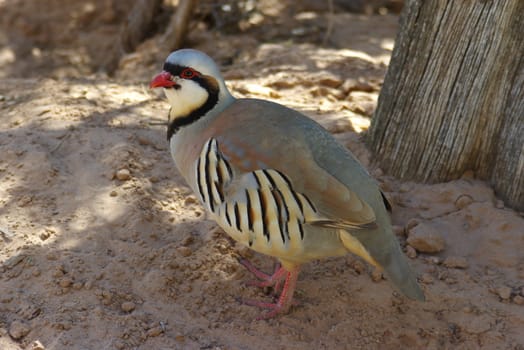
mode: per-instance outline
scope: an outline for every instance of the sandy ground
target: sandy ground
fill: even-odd
[[[389,285],[356,257],[329,259],[304,265],[298,284],[297,305],[289,314],[266,321],[254,321],[260,310],[238,303],[238,298],[271,299],[270,291],[246,286],[251,277],[236,261],[243,255],[270,272],[274,261],[236,245],[211,221],[176,171],[169,154],[163,125],[168,107],[161,95],[147,89],[148,80],[159,69],[166,54],[153,38],[121,61],[116,77],[83,73],[89,69],[76,61],[64,66],[41,61],[31,76],[26,74],[33,61],[57,56],[52,48],[13,59],[5,47],[0,55],[4,62],[0,87],[0,349],[442,349],[524,349],[524,218],[499,200],[488,185],[468,173],[454,182],[430,185],[401,182],[385,175],[373,162],[361,139],[374,109],[397,29],[397,17],[337,14],[328,46],[319,45],[325,18],[306,13],[282,24],[278,37],[269,43],[244,34],[225,36],[196,30],[191,36],[194,46],[210,53],[220,62],[234,95],[271,99],[300,110],[323,124],[368,167],[394,205],[392,222],[427,295],[427,302],[412,302],[396,294]],[[287,30],[295,29],[292,40],[283,40]]]

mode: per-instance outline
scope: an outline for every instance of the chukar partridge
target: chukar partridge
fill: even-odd
[[[165,61],[162,72],[151,81],[150,88],[163,87],[170,106],[167,135],[172,155],[178,169],[214,220],[235,240],[258,252],[277,258],[282,263],[273,275],[266,275],[247,263],[243,263],[262,280],[259,285],[278,285],[282,291],[276,303],[252,303],[271,310],[261,318],[268,318],[287,311],[291,305],[300,265],[312,260],[345,255],[349,252],[358,255],[371,264],[380,267],[394,286],[409,298],[423,300],[424,296],[392,231],[387,209],[389,205],[376,183],[353,155],[317,123],[298,112],[273,102],[256,99],[236,99],[230,93],[215,62],[202,52],[190,49],[172,52]]]

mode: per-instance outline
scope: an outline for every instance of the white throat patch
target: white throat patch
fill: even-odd
[[[191,80],[178,79],[177,83],[181,86],[177,89],[173,88],[163,89],[172,109],[171,110],[170,116],[175,119],[178,117],[186,116],[203,105],[208,98],[209,94],[204,88],[197,83]]]

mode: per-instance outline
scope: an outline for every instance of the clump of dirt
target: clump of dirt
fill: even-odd
[[[304,266],[298,283],[297,304],[289,314],[267,321],[253,321],[260,311],[237,302],[237,298],[270,299],[266,292],[245,285],[251,277],[236,261],[240,254],[270,272],[273,261],[236,245],[212,222],[177,172],[168,151],[164,124],[168,107],[162,96],[146,87],[151,76],[159,70],[166,55],[156,36],[146,41],[132,54],[123,57],[114,78],[92,72],[85,49],[109,33],[117,33],[121,2],[110,2],[116,17],[108,19],[98,15],[103,2],[61,4],[49,1],[48,21],[38,22],[46,11],[31,1],[16,1],[20,15],[2,19],[15,28],[8,36],[19,35],[24,22],[31,34],[50,35],[35,46],[15,37],[0,52],[0,60],[5,60],[18,44],[30,46],[31,57],[18,54],[1,71],[0,110],[3,119],[0,128],[0,349],[239,349],[280,348],[284,349],[353,348],[397,349],[486,348],[523,349],[524,341],[524,218],[497,199],[490,187],[469,173],[453,182],[431,185],[401,182],[387,176],[371,162],[371,155],[361,141],[375,107],[397,28],[396,15],[364,16],[354,14],[301,11],[278,21],[284,25],[266,29],[280,31],[272,42],[244,33],[229,34],[201,29],[191,33],[190,42],[219,61],[232,91],[238,97],[247,96],[274,100],[300,110],[321,123],[357,156],[377,179],[394,207],[392,219],[396,233],[419,276],[428,301],[415,303],[398,296],[384,280],[354,256],[316,261]],[[62,34],[66,42],[76,36],[87,43],[70,48],[70,53],[84,58],[76,63],[57,60],[59,49],[47,51],[41,65],[35,62],[34,47],[45,47]],[[321,45],[328,16],[334,17],[330,44]],[[82,18],[94,27],[83,35],[77,24]],[[301,34],[293,28],[319,28],[317,34]],[[18,74],[20,67],[35,67],[34,74]],[[95,14],[83,15],[81,10],[95,4]]]

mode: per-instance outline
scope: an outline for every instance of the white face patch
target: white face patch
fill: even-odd
[[[175,88],[163,89],[172,109],[171,110],[170,116],[175,119],[178,117],[186,116],[203,105],[208,98],[209,94],[204,88],[197,83],[191,80],[177,79],[176,82],[181,86],[177,89]]]

